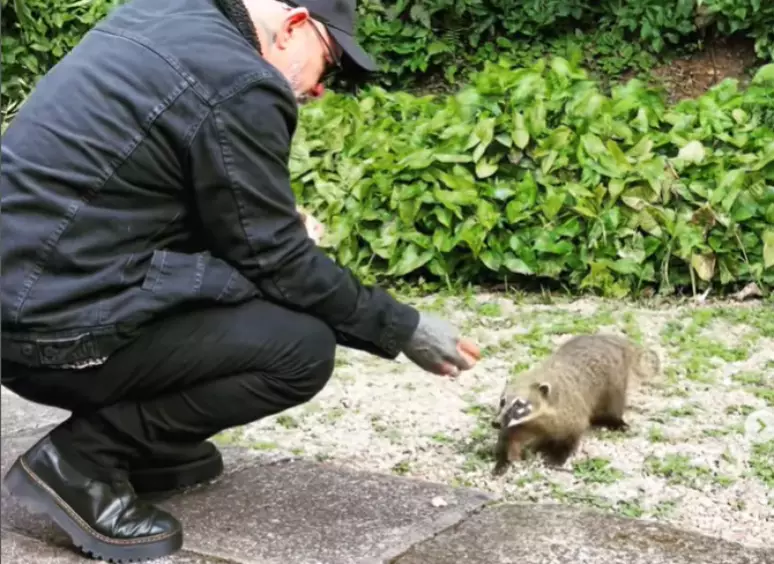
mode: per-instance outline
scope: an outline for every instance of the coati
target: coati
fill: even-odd
[[[499,431],[495,453],[496,463],[492,473],[497,476],[504,474],[512,461],[521,459],[523,449],[528,448],[541,454],[548,464],[562,466],[576,450],[584,433],[593,425],[624,431],[629,428],[623,417],[627,400],[633,384],[649,379],[661,372],[660,358],[654,350],[642,347],[624,337],[610,334],[594,334],[573,337],[560,346],[553,354],[536,366],[520,375],[505,386],[500,398],[499,410],[491,425]]]

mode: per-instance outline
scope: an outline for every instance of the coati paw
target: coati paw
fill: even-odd
[[[510,467],[510,463],[506,462],[497,462],[492,470],[492,476],[499,477],[505,474]]]
[[[627,432],[630,428],[629,424],[621,418],[608,416],[606,417],[600,417],[593,420],[591,425],[598,427],[603,427],[613,431]]]

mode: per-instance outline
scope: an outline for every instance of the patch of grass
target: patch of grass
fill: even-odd
[[[763,400],[769,406],[774,408],[774,386],[770,378],[768,378],[762,373],[750,371],[743,371],[733,375],[732,379],[742,385],[746,391]]]
[[[244,427],[235,427],[233,428],[227,429],[213,436],[211,440],[217,445],[228,446],[239,444],[242,440],[244,436]]]
[[[640,518],[646,513],[639,499],[633,499],[631,500],[621,500],[614,505],[613,510],[617,513],[629,518]]]
[[[769,489],[774,489],[774,440],[770,440],[765,442],[759,443],[754,445],[752,451],[749,462],[753,475],[763,482]]]
[[[714,383],[714,378],[712,374],[715,368],[713,358],[727,363],[742,361],[749,358],[753,341],[747,338],[742,344],[735,346],[728,346],[718,340],[709,338],[700,333],[710,326],[716,314],[713,310],[703,309],[692,313],[687,319],[668,321],[660,333],[663,345],[671,349],[671,356],[679,361],[672,369],[673,373],[669,375],[670,379],[682,376],[689,380],[704,383]]]
[[[343,417],[345,413],[345,408],[338,406],[334,406],[325,413],[325,418],[328,422],[332,423],[338,420]]]
[[[486,302],[481,304],[476,308],[476,312],[479,316],[490,317],[499,317],[503,314],[502,310],[502,306],[497,302]]]
[[[727,406],[725,410],[726,414],[731,415],[740,415],[746,417],[756,410],[753,406],[745,405],[738,405],[733,405]]]
[[[620,431],[601,428],[593,428],[590,433],[600,441],[608,443],[616,443],[635,436],[636,432],[631,428],[627,431]]]
[[[723,437],[733,433],[734,432],[732,428],[711,428],[702,430],[702,435],[706,437],[710,437],[715,438]]]
[[[520,475],[511,480],[511,483],[517,487],[521,488],[527,485],[544,482],[545,480],[545,476],[539,472],[535,470],[529,473],[524,475]]]
[[[670,500],[664,500],[657,503],[647,512],[655,518],[661,518],[659,519],[668,518],[672,514],[677,507],[679,503],[679,501],[675,499]]]
[[[655,443],[660,443],[669,442],[669,440],[664,433],[661,427],[655,426],[651,426],[648,432],[648,438],[650,442]]]
[[[497,439],[490,424],[495,412],[491,406],[475,403],[463,409],[464,413],[475,416],[476,424],[469,436],[457,442],[456,447],[457,451],[465,455],[465,460],[462,465],[462,469],[467,472],[477,471],[494,462],[494,447]]]
[[[623,472],[612,466],[610,460],[605,458],[597,457],[584,459],[573,462],[572,466],[575,476],[587,483],[604,484],[610,484],[621,480],[624,476]]]
[[[774,407],[774,390],[770,387],[760,387],[752,390],[752,393],[757,397],[762,400],[770,407]]]
[[[696,403],[688,403],[675,407],[667,408],[649,418],[653,421],[662,424],[668,424],[669,420],[675,418],[693,417],[702,409],[700,405]]]
[[[644,337],[643,333],[640,329],[636,316],[630,311],[626,311],[622,317],[623,327],[623,331],[630,339],[639,344],[643,344]]]
[[[406,475],[411,471],[411,467],[409,461],[404,460],[399,462],[392,466],[391,470],[394,474],[399,475]]]
[[[544,330],[544,334],[549,335],[570,335],[593,334],[599,332],[602,326],[611,325],[615,324],[615,319],[611,311],[605,309],[601,309],[590,316],[582,316],[562,311],[560,319],[547,326]]]
[[[435,442],[442,444],[454,444],[454,438],[450,436],[443,433],[436,433],[430,437]]]
[[[516,363],[511,367],[510,372],[510,376],[516,376],[530,369],[531,363],[521,361]]]
[[[732,379],[737,382],[743,385],[748,386],[760,386],[764,385],[765,381],[764,377],[761,373],[750,371],[742,371],[732,375]]]
[[[268,451],[278,450],[280,447],[276,442],[270,441],[259,441],[250,443],[249,447],[255,450]]]
[[[281,414],[276,417],[276,423],[279,425],[288,429],[298,428],[300,425],[296,419],[289,415],[285,414]]]
[[[668,483],[676,485],[684,485],[690,487],[697,487],[699,481],[711,479],[712,473],[710,469],[704,466],[692,463],[688,456],[679,454],[669,454],[663,457],[659,457],[651,455],[646,458],[644,464],[645,471],[649,474],[661,477],[666,479]]]
[[[613,501],[602,496],[593,493],[583,489],[579,490],[566,490],[557,484],[550,482],[549,487],[551,497],[557,501],[570,505],[589,507],[634,518],[641,517],[645,512],[640,501],[636,499]]]
[[[774,316],[771,315],[771,306],[763,304],[755,307],[721,307],[709,308],[712,316],[725,320],[738,325],[742,325],[754,328],[759,336],[767,338],[774,338]]]

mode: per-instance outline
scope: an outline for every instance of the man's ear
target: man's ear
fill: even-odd
[[[276,46],[280,49],[284,49],[297,32],[299,27],[306,23],[310,17],[307,8],[294,8],[287,12],[281,22],[280,27],[276,36]]]

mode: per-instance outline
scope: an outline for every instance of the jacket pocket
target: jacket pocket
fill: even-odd
[[[142,289],[153,294],[157,299],[169,303],[197,300],[230,303],[243,301],[258,295],[257,288],[237,270],[226,262],[206,252],[190,254],[164,250],[154,250],[149,267],[142,284]]]

